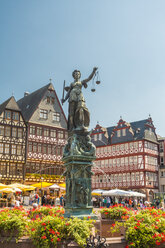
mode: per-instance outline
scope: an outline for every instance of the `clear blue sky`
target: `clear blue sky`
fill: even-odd
[[[96,87],[96,92],[92,94],[91,89],[92,81],[86,91],[84,88],[84,93],[88,107],[91,113],[91,127],[94,127],[98,121],[100,125],[107,127],[114,125],[118,122],[120,116],[128,122],[135,121],[147,118],[151,114],[153,120],[158,134],[165,136],[165,113],[164,109],[165,105],[165,0],[160,0],[41,0],[0,0],[0,104],[11,96],[13,91],[16,100],[20,99],[23,95],[25,91],[31,92],[49,83],[49,78],[53,78],[53,84],[60,99],[62,94],[63,80],[68,84],[72,81],[72,71],[75,69],[80,69],[83,79],[87,77],[94,66],[98,66],[102,83]],[[66,102],[63,109],[67,115],[67,103]]]

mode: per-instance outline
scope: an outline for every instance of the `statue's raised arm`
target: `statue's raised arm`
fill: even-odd
[[[81,82],[84,87],[87,88],[87,82],[89,82],[93,77],[98,68],[96,67],[94,67],[92,72],[87,79],[82,80]]]

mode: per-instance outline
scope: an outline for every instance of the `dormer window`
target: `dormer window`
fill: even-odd
[[[98,134],[95,134],[93,138],[94,138],[94,141],[100,140],[101,142],[102,138],[102,133]]]
[[[120,137],[121,135],[121,130],[117,130],[117,137]]]
[[[126,129],[122,129],[122,136],[126,136]]]

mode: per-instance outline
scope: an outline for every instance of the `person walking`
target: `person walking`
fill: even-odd
[[[63,195],[61,195],[60,200],[60,206],[62,206],[63,208],[64,204],[64,199]]]
[[[107,199],[107,203],[106,204],[108,209],[110,207],[111,203],[110,197],[108,195]]]

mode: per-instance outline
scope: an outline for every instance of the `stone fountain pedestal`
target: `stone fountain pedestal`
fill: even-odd
[[[91,179],[92,173],[91,169],[93,165],[93,161],[96,159],[95,154],[96,149],[94,145],[91,141],[88,131],[74,130],[70,135],[67,144],[64,149],[64,154],[63,158],[65,169],[64,175],[66,178],[66,196],[65,213],[65,217],[73,217],[84,218],[84,217],[88,218],[97,219],[97,216],[92,213],[93,208],[91,200]]]

